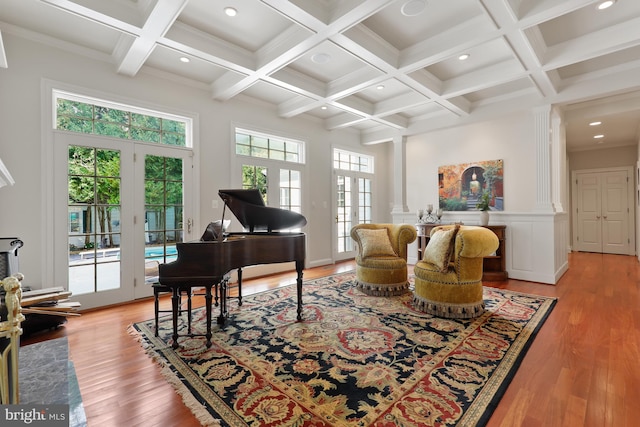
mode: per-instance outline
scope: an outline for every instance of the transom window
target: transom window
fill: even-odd
[[[296,163],[304,163],[304,145],[302,142],[268,135],[242,129],[236,129],[236,154],[246,156]]]
[[[146,142],[185,147],[190,145],[187,131],[190,127],[188,120],[150,111],[146,111],[122,105],[117,105],[59,92],[54,94],[56,106],[56,128],[74,132],[93,134]]]
[[[334,149],[334,169],[370,173],[374,173],[374,160],[372,156],[357,153],[339,149]]]

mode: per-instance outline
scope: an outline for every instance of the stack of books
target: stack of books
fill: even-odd
[[[21,304],[23,314],[37,314],[68,317],[81,315],[77,312],[81,305],[79,302],[75,302],[69,301],[69,297],[73,294],[69,291],[65,291],[62,287],[54,287],[34,290],[24,291],[23,290]]]

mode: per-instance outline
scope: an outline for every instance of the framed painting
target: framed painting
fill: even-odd
[[[454,211],[475,210],[482,196],[487,192],[489,199],[489,209],[495,211],[504,211],[503,180],[503,160],[491,160],[464,164],[441,166],[438,169],[439,207],[447,211]]]

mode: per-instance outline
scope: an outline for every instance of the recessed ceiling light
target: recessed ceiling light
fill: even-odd
[[[329,107],[325,106],[322,106],[321,109],[323,110],[325,110]]]
[[[237,11],[235,8],[231,7],[225,7],[224,10],[225,14],[231,17],[233,17],[237,15]]]
[[[376,89],[381,90],[385,88],[385,86],[383,85],[378,85],[376,88]]]
[[[608,8],[612,6],[615,2],[615,0],[607,0],[598,4],[597,8],[600,10],[603,10]]]
[[[595,121],[588,124],[591,126],[597,126],[601,124],[603,122],[599,121]]]
[[[471,56],[468,54],[463,54],[459,55],[458,59],[462,61],[463,61],[469,58]]]
[[[406,16],[416,16],[423,12],[426,6],[426,0],[409,0],[402,5],[401,9],[401,13]]]
[[[329,54],[323,53],[317,53],[312,56],[311,59],[314,63],[323,64],[328,62],[331,60],[331,56]]]
[[[184,63],[186,63],[190,62],[190,59],[186,57],[180,57],[180,61]]]
[[[592,138],[596,139],[599,139],[604,138],[604,135],[600,134],[598,135],[596,135]]]

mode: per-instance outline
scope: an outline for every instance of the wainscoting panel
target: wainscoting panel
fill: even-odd
[[[528,221],[514,221],[509,224],[507,236],[509,242],[521,242],[517,245],[513,244],[509,245],[511,249],[509,253],[511,256],[510,270],[516,270],[531,273],[534,269],[534,249],[532,244],[521,244],[524,242],[533,242],[534,238],[534,227],[532,222]]]
[[[525,213],[491,212],[489,224],[498,225],[506,225],[506,268],[510,278],[550,284],[555,284],[568,268],[568,215],[564,213]],[[445,212],[442,219],[442,223],[462,222],[466,225],[479,225],[479,211],[466,211],[464,212]],[[400,223],[415,224],[417,220],[415,213],[408,212],[392,214],[393,222]],[[408,264],[413,264],[417,263],[417,243],[412,243],[409,248]]]

